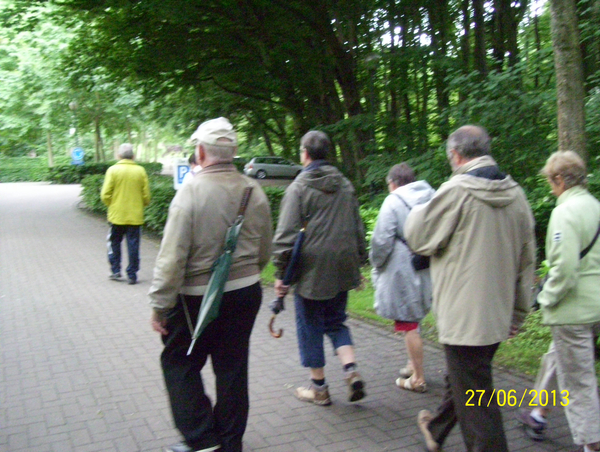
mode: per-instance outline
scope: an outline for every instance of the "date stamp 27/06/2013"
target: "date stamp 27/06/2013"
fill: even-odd
[[[490,406],[490,404],[496,397],[496,401],[499,406],[520,407],[554,407],[559,405],[564,407],[569,405],[569,393],[566,389],[561,391],[551,390],[553,391],[529,389],[525,388],[523,392],[518,394],[516,390],[512,389],[507,391],[502,389],[498,390],[494,389],[492,393],[489,397],[485,397],[486,390],[474,390],[470,389],[466,391],[466,395],[469,396],[465,406]],[[531,396],[529,400],[525,401],[527,395]]]

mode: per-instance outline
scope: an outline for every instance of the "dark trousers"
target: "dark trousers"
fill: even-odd
[[[186,355],[191,342],[191,335],[181,300],[168,314],[166,327],[170,334],[163,336],[164,349],[161,356],[161,363],[175,424],[189,446],[195,451],[220,444],[222,452],[242,452],[242,438],[246,428],[249,409],[248,380],[249,339],[262,299],[260,283],[242,289],[226,292],[223,296],[218,318],[208,325],[196,343],[191,356]],[[214,408],[205,392],[201,372],[210,354],[216,381],[216,401]],[[197,296],[184,296],[194,326],[196,322],[202,298]]]
[[[429,425],[429,429],[434,439],[441,445],[444,441],[458,420],[460,424],[461,432],[468,452],[501,452],[508,451],[501,415],[496,395],[489,401],[493,392],[492,361],[499,344],[494,344],[487,346],[462,346],[444,345],[447,365],[446,390],[441,404]],[[476,390],[484,390],[483,397],[479,398],[481,393]],[[474,405],[467,407],[467,403]]]
[[[342,346],[353,345],[349,328],[345,325],[348,291],[337,293],[335,298],[324,300],[313,300],[304,298],[296,293],[295,298],[296,326],[301,363],[304,367],[321,368],[325,366],[324,335],[328,336],[335,350]]]
[[[108,237],[108,259],[110,264],[111,270],[113,274],[119,274],[121,270],[121,243],[125,235],[126,238],[129,264],[126,271],[129,278],[136,279],[136,275],[139,270],[139,250],[141,226],[137,225],[119,225],[111,224]]]

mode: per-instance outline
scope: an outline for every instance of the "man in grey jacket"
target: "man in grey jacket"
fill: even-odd
[[[310,131],[301,138],[301,159],[304,169],[287,189],[281,204],[279,220],[274,239],[274,262],[278,270],[275,289],[278,296],[284,296],[290,287],[283,285],[282,277],[288,262],[289,253],[301,228],[306,227],[305,237],[301,254],[301,263],[295,275],[295,304],[298,341],[302,366],[310,368],[311,386],[297,388],[295,394],[298,399],[320,405],[329,405],[331,401],[325,380],[323,336],[329,337],[345,371],[350,402],[358,401],[365,396],[364,383],[356,369],[354,350],[350,332],[345,323],[348,291],[360,285],[361,280],[360,267],[367,259],[363,226],[352,184],[333,166],[326,161],[331,148],[331,142],[325,133],[318,131]]]
[[[469,125],[460,128],[447,139],[447,155],[453,170],[452,178],[441,186],[429,203],[413,208],[405,224],[405,236],[410,247],[415,253],[431,256],[431,274],[433,282],[433,311],[436,318],[440,343],[444,345],[447,367],[447,387],[442,403],[434,415],[424,409],[419,414],[418,422],[430,452],[438,451],[452,428],[458,420],[468,451],[502,452],[507,450],[501,415],[493,389],[492,360],[500,342],[517,333],[530,308],[535,259],[534,219],[523,191],[513,179],[500,171],[490,154],[490,139],[485,129]]]
[[[165,347],[160,358],[175,423],[186,441],[164,449],[168,452],[214,451],[241,452],[248,415],[248,371],[249,339],[262,299],[260,272],[270,258],[272,231],[268,200],[257,182],[240,174],[232,163],[237,147],[237,136],[227,118],[219,118],[202,123],[193,135],[199,164],[203,168],[190,183],[180,187],[171,204],[149,294],[153,312],[151,324],[154,330],[160,333]],[[211,267],[223,250],[226,232],[237,218],[244,192],[248,186],[252,188],[217,319],[209,323],[198,339],[191,355],[186,355],[191,341],[191,322],[196,319],[211,273]],[[201,371],[210,355],[216,380],[216,403],[213,407],[204,390]]]

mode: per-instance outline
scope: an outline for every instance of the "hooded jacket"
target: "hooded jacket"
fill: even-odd
[[[105,178],[101,192],[101,200],[108,208],[107,220],[111,223],[117,225],[142,225],[144,222],[144,206],[148,205],[151,199],[147,174],[144,168],[130,159],[122,159],[108,169]]]
[[[456,170],[450,180],[441,186],[429,203],[414,208],[407,218],[404,231],[408,244],[416,253],[432,256],[430,269],[433,282],[433,310],[437,323],[440,343],[451,345],[481,346],[499,343],[508,337],[511,326],[520,326],[530,309],[535,260],[534,220],[530,207],[520,186],[509,176],[500,175],[495,162],[490,156],[483,156],[470,161]],[[483,174],[483,178],[466,173]]]
[[[269,261],[271,248],[272,228],[269,204],[266,196],[257,182],[240,174],[233,164],[217,164],[202,169],[191,182],[180,188],[171,203],[162,241],[156,262],[152,284],[149,292],[150,304],[155,309],[168,309],[175,306],[178,294],[203,296],[211,275],[211,266],[223,251],[227,229],[236,221],[245,188],[249,186],[253,188],[245,214],[225,289],[226,292],[247,287],[259,281],[260,272]]]
[[[549,277],[538,297],[543,314],[543,323],[551,325],[563,325],[600,323],[600,298],[597,293],[600,286],[600,237],[582,260],[579,256],[580,252],[590,244],[600,225],[600,204],[584,187],[576,186],[567,190],[558,197],[557,204],[551,215],[546,236],[546,257],[550,265]]]
[[[431,304],[431,285],[430,270],[426,269],[416,272],[412,264],[412,252],[404,242],[404,223],[410,211],[415,205],[422,204],[430,200],[435,192],[426,181],[417,181],[412,183],[399,187],[387,196],[380,210],[371,240],[370,261],[373,267],[372,274],[372,282],[375,288],[375,299],[374,308],[379,315],[385,318],[410,322],[420,322],[429,311]]]
[[[278,270],[277,277],[281,279],[289,259],[289,255],[300,229],[306,224],[305,238],[301,252],[300,265],[295,274],[296,292],[304,298],[316,300],[323,300],[335,297],[338,293],[355,288],[360,284],[360,267],[367,259],[363,224],[359,213],[358,204],[353,186],[336,167],[324,163],[305,168],[288,187],[281,202],[279,220],[273,243],[274,263]]]

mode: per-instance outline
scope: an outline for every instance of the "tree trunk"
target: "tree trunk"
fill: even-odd
[[[449,7],[447,1],[436,0],[430,3],[428,8],[430,27],[431,25],[430,33],[433,51],[432,67],[434,81],[436,92],[438,119],[438,132],[441,138],[445,140],[449,133],[449,127],[447,115],[447,111],[449,106],[449,94],[446,88],[446,77],[448,73],[446,65],[449,31],[449,24],[451,21]]]
[[[51,132],[48,130],[46,130],[47,139],[47,143],[48,163],[48,167],[51,167],[50,168],[54,166],[53,153],[52,143]]]
[[[473,0],[474,16],[475,40],[474,57],[476,70],[484,77],[487,73],[486,51],[485,34],[484,4],[484,0]]]
[[[558,132],[559,150],[571,150],[577,152],[583,159],[587,161],[587,152],[585,146],[585,127],[583,68],[579,43],[579,33],[577,20],[575,0],[551,0],[551,26],[556,78],[558,122]]]
[[[462,22],[464,33],[460,40],[460,44],[461,48],[460,52],[461,56],[461,72],[463,75],[467,75],[471,72],[470,63],[470,45],[471,25],[471,21],[469,5],[469,0],[463,0],[461,5],[462,17]],[[467,99],[468,94],[462,87],[459,92],[459,101],[462,102]]]
[[[95,141],[95,151],[96,161],[98,162],[102,161],[106,161],[106,158],[102,150],[103,146],[102,145],[102,140],[100,126],[100,118],[95,116],[94,121],[95,135],[94,133]]]

